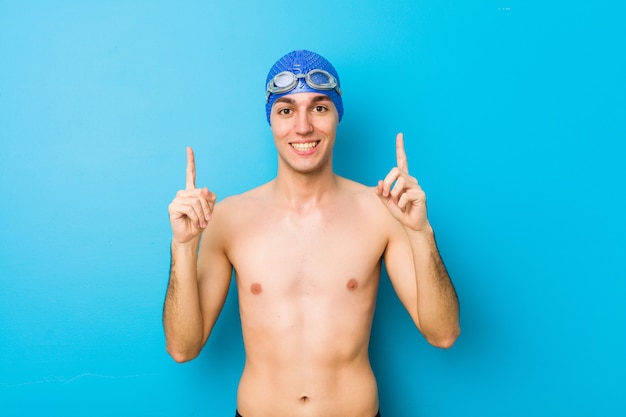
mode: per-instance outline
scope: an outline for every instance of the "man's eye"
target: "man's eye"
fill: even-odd
[[[323,112],[327,111],[327,108],[325,106],[319,105],[317,106],[315,106],[314,111],[317,112]]]
[[[279,114],[283,115],[287,115],[291,114],[291,109],[287,108],[283,108],[278,111]]]

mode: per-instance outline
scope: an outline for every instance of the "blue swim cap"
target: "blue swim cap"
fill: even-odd
[[[272,67],[267,75],[266,84],[266,89],[277,74],[287,71],[297,75],[300,74],[304,75],[313,70],[321,70],[326,72],[336,79],[337,87],[332,89],[317,89],[309,85],[304,77],[298,79],[295,87],[284,93],[270,93],[267,89],[266,115],[269,124],[272,105],[279,98],[291,94],[307,92],[312,92],[324,94],[328,96],[334,104],[338,112],[338,118],[340,122],[343,115],[343,105],[339,87],[340,87],[339,77],[335,69],[330,62],[323,57],[313,52],[306,50],[299,50],[290,52],[278,60]]]

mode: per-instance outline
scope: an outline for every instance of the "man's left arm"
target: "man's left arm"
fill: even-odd
[[[458,300],[454,288],[438,250],[433,229],[428,220],[426,208],[426,197],[417,180],[409,175],[402,133],[397,135],[396,144],[397,166],[392,169],[384,180],[379,181],[376,191],[379,197],[399,224],[394,226],[385,256],[386,266],[396,291],[421,332],[432,345],[443,348],[451,347],[460,333]]]

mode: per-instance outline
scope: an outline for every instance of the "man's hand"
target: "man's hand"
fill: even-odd
[[[195,184],[196,172],[194,154],[191,147],[187,147],[186,188],[178,192],[168,208],[172,230],[173,240],[179,243],[186,243],[199,236],[210,220],[216,198],[215,194],[211,192],[206,188],[196,188]]]
[[[379,180],[376,192],[382,201],[394,217],[405,226],[416,231],[425,231],[429,229],[430,225],[428,221],[426,207],[426,197],[424,192],[419,185],[417,179],[409,175],[407,159],[404,147],[403,134],[399,133],[396,138],[396,144],[397,166],[391,169],[384,180]]]

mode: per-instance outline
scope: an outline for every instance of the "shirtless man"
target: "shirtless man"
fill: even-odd
[[[332,154],[337,126],[344,112],[337,73],[327,60],[309,51],[295,51],[278,60],[268,74],[267,113],[278,154],[277,178],[241,195],[229,197],[216,204],[216,196],[206,188],[196,188],[194,152],[188,147],[186,190],[179,191],[169,207],[173,235],[171,273],[164,309],[164,325],[168,352],[178,363],[195,359],[206,342],[224,304],[234,268],[236,280],[246,358],[237,394],[237,414],[246,417],[372,417],[379,414],[377,384],[369,362],[368,347],[382,262],[401,301],[418,328],[433,346],[450,348],[460,332],[457,296],[438,252],[432,228],[427,217],[425,196],[416,179],[409,175],[402,134],[396,137],[397,164],[376,187],[368,187],[336,175],[332,169]]]

